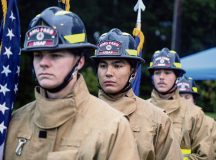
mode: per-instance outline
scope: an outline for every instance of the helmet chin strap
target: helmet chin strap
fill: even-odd
[[[128,81],[124,87],[124,88],[119,91],[115,93],[109,93],[105,92],[101,86],[100,85],[98,81],[98,85],[99,84],[98,88],[102,90],[102,91],[108,95],[113,96],[123,93],[127,91],[131,88],[131,83]],[[129,77],[129,79],[130,79],[130,78]]]
[[[131,72],[133,73],[130,75],[126,84],[121,90],[115,93],[110,94],[106,93],[100,85],[99,81],[98,83],[99,85],[99,89],[100,89],[105,93],[108,95],[113,96],[126,92],[131,89],[131,83],[135,76],[135,72]]]
[[[54,88],[50,89],[51,88],[46,88],[41,86],[42,88],[49,92],[54,93],[61,91],[62,89],[66,87],[73,78],[78,72],[78,68],[77,67],[80,61],[81,57],[81,55],[78,60],[71,70],[64,79],[64,80],[61,84]]]

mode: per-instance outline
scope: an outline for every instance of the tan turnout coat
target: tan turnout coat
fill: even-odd
[[[134,140],[132,132],[127,119],[119,112],[110,107],[107,103],[89,94],[86,84],[82,76],[80,76],[71,94],[62,99],[46,99],[44,96],[44,92],[39,93],[36,88],[35,92],[36,100],[19,109],[14,113],[9,127],[5,153],[5,160],[139,160],[138,152]],[[16,155],[16,149],[20,141],[23,142],[22,140],[26,140],[26,143],[22,146],[20,155]]]
[[[154,89],[151,96],[150,102],[156,105],[165,110],[168,115],[171,119],[172,120],[174,129],[182,150],[186,151],[186,152],[190,151],[192,153],[187,155],[191,160],[211,160],[212,158],[213,150],[211,133],[210,128],[207,123],[204,112],[201,109],[190,102],[181,97],[180,96],[177,89],[174,95],[171,99],[168,100],[160,98],[158,94]]]
[[[179,145],[177,141],[174,137],[171,120],[162,110],[148,102],[136,96],[131,88],[128,92],[111,97],[107,95],[101,90],[99,92],[99,98],[105,101],[111,105],[111,106],[127,115],[128,116],[131,128],[132,129],[138,146],[139,154],[142,160],[179,160],[183,158],[181,154]]]

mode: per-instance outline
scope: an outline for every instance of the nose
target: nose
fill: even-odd
[[[165,75],[165,73],[164,72],[160,72],[159,77],[160,79],[164,79]]]
[[[106,76],[109,77],[113,75],[113,67],[109,65],[108,64],[106,72]]]
[[[45,67],[50,65],[50,59],[48,55],[44,54],[45,55],[42,55],[39,63],[41,67]]]

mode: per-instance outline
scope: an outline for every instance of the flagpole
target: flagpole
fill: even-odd
[[[133,31],[133,35],[135,38],[137,50],[138,55],[141,57],[142,57],[142,50],[144,42],[144,36],[141,30],[141,12],[145,10],[145,6],[142,0],[138,0],[134,8],[134,11],[137,12],[137,17],[136,26]],[[135,94],[135,95],[139,96],[140,85],[141,79],[141,65],[140,65],[137,70],[136,75],[132,83],[132,88]]]
[[[142,0],[138,0],[134,8],[134,11],[137,12],[137,16],[136,27],[137,29],[141,30],[141,12],[144,11],[145,11],[145,6]]]

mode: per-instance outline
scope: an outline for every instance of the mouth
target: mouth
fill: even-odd
[[[42,73],[38,74],[39,77],[43,77],[52,76],[52,74],[46,73]]]
[[[159,81],[158,86],[165,86],[166,84],[162,82],[160,82]]]
[[[104,81],[104,85],[107,86],[112,86],[116,83],[113,81]]]

